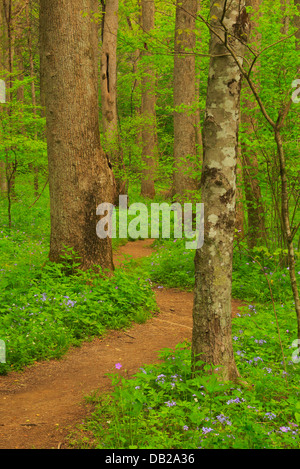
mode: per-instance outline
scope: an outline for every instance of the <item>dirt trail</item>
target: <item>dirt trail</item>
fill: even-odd
[[[0,376],[0,449],[53,449],[66,447],[65,438],[76,424],[80,423],[88,412],[83,397],[95,390],[106,391],[110,389],[110,379],[105,375],[115,371],[114,365],[118,362],[123,364],[122,372],[129,376],[133,374],[144,364],[158,362],[157,352],[164,347],[172,348],[185,339],[191,340],[193,294],[172,289],[154,289],[161,313],[144,324],[137,324],[125,331],[111,331],[106,337],[85,343],[79,348],[73,348],[61,359],[38,363],[21,373],[12,373],[7,376]],[[115,258],[115,263],[120,264],[123,254],[139,258],[152,254],[151,239],[127,244],[120,248]],[[233,300],[233,313],[237,312],[241,302]]]

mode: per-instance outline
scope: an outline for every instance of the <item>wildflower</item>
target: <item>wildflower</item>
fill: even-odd
[[[245,401],[245,399],[243,398],[239,399],[241,398],[237,397],[234,399],[229,399],[231,400],[227,401],[227,405],[231,404],[232,403],[240,403]]]
[[[269,419],[270,420],[274,419],[275,417],[276,419],[276,414],[269,412],[268,411],[265,415],[265,417]]]
[[[69,301],[65,304],[68,306],[74,307],[74,306],[76,303],[76,301],[68,300]]]
[[[187,431],[189,428],[187,425],[184,425],[183,428],[183,430]]]
[[[174,401],[167,401],[165,402],[168,407],[176,406],[176,402]]]
[[[116,363],[118,364],[115,364],[116,369],[121,369],[122,365],[120,363]]]
[[[161,374],[157,376],[156,381],[160,381],[159,382],[163,383],[165,382],[164,378],[167,377],[163,374]]]
[[[255,357],[252,359],[256,362],[259,360],[263,361],[264,360],[260,357]]]
[[[281,428],[280,426],[280,430],[283,432],[287,432],[291,430],[290,427],[286,427],[282,426]]]
[[[221,423],[227,423],[225,424],[230,425],[232,424],[227,417],[222,414],[221,414],[217,416],[218,421]]]
[[[211,428],[206,427],[202,427],[202,431],[205,435],[206,434],[210,432],[214,430]]]

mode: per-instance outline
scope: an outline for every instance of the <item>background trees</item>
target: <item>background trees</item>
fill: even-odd
[[[234,189],[235,164],[227,167],[219,185],[206,171],[226,158],[217,149],[229,145],[218,130],[214,136],[207,120],[208,107],[212,116],[223,101],[223,108],[233,105],[242,118],[238,133],[241,162],[238,177],[238,207],[244,208],[236,214],[235,228],[241,230],[234,240],[234,248],[241,260],[245,253],[265,259],[273,257],[281,268],[288,268],[297,308],[297,262],[300,244],[299,229],[299,103],[292,101],[293,83],[299,72],[299,1],[289,2],[279,0],[245,1],[251,20],[251,32],[244,54],[240,108],[236,102],[238,91],[232,85],[228,96],[219,96],[218,102],[214,102],[211,89],[213,78],[210,45],[211,25],[215,25],[223,5],[225,18],[229,2],[192,1],[158,0],[148,1],[128,0],[92,2],[76,1],[77,23],[70,22],[70,29],[78,26],[78,38],[84,26],[89,43],[67,41],[59,44],[55,35],[63,31],[47,29],[46,19],[38,1],[1,0],[1,77],[7,84],[7,103],[0,106],[0,165],[3,217],[12,229],[19,211],[38,207],[39,198],[48,195],[48,175],[50,184],[53,235],[51,247],[51,259],[57,259],[64,244],[71,245],[86,258],[86,267],[94,263],[99,247],[97,239],[87,242],[96,221],[93,213],[98,202],[113,197],[111,190],[105,193],[102,176],[113,184],[112,172],[105,154],[111,160],[119,193],[128,180],[132,199],[138,199],[140,194],[147,200],[188,192],[188,200],[206,200],[208,206],[206,230],[211,231],[212,215],[220,216],[220,206],[217,214],[212,212],[217,194],[227,184]],[[231,246],[235,197],[232,193],[223,211],[229,218],[228,231],[225,238]],[[202,168],[201,141],[198,128],[203,129],[206,160]],[[45,113],[44,103],[47,109],[49,166],[47,159]],[[74,1],[72,10],[66,10],[59,21],[68,21],[75,9]],[[40,66],[38,45],[40,38],[47,52],[43,53]],[[224,255],[227,263],[225,270],[230,278],[230,256]],[[225,80],[225,68],[219,67],[218,73]],[[28,190],[24,196],[24,179],[29,181]],[[230,142],[231,150],[236,138],[234,129]],[[40,12],[42,24],[40,37],[38,28]],[[49,1],[46,12],[52,13]],[[202,259],[202,272],[206,262]],[[197,254],[196,264],[201,261]]]
[[[97,4],[94,0],[86,2],[78,1],[61,3],[60,8],[56,8],[56,2],[42,0],[40,14],[41,68],[41,74],[45,96],[47,127],[51,224],[50,261],[60,261],[65,247],[71,247],[79,257],[79,262],[82,268],[87,269],[97,264],[106,269],[113,269],[111,239],[98,239],[95,228],[97,223],[96,210],[101,202],[112,202],[114,198],[115,184],[111,166],[101,147],[99,125],[97,63],[98,65],[98,33],[97,24],[91,20],[91,11],[96,12]]]
[[[196,148],[197,138],[197,120],[198,106],[196,102],[196,57],[195,53],[196,43],[196,19],[198,7],[197,0],[190,1],[177,1],[176,6],[175,36],[174,49],[174,79],[173,84],[174,88],[173,92],[174,96],[174,165],[173,188],[175,197],[182,200],[191,198],[191,191],[196,191],[199,186],[199,181],[197,181],[197,152]]]

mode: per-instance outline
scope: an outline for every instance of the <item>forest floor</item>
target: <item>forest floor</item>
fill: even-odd
[[[68,447],[67,436],[77,424],[81,423],[90,410],[89,405],[83,397],[95,392],[108,392],[111,388],[111,381],[107,374],[115,372],[115,364],[121,362],[123,376],[130,377],[144,364],[158,363],[159,359],[157,352],[164,348],[174,348],[177,344],[186,340],[190,341],[192,333],[192,319],[193,293],[172,289],[154,287],[157,302],[160,312],[142,324],[133,324],[130,329],[109,332],[103,337],[84,343],[79,347],[70,349],[62,359],[39,362],[21,372],[13,372],[0,377],[0,449],[64,449]],[[152,254],[151,240],[140,240],[121,246],[115,255],[115,264],[121,265],[123,255],[128,255],[134,258],[141,258]],[[235,315],[243,304],[238,300],[232,300],[232,314]]]

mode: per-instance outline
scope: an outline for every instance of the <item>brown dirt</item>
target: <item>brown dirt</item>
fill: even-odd
[[[186,339],[191,341],[193,293],[180,291],[175,289],[154,288],[160,313],[143,324],[135,324],[125,331],[111,331],[104,337],[85,343],[79,348],[72,348],[62,359],[39,362],[20,373],[13,372],[6,376],[0,376],[0,449],[46,449],[67,448],[66,437],[75,426],[82,421],[89,411],[83,397],[97,390],[104,392],[110,390],[110,378],[105,374],[116,372],[114,365],[119,361],[123,366],[121,373],[126,376],[132,376],[142,365],[158,362],[157,352],[164,348],[172,348]],[[119,249],[114,261],[120,266],[123,255],[130,255],[135,258],[143,257],[152,254],[151,239],[126,244]],[[233,300],[233,315],[242,305],[241,301]]]

